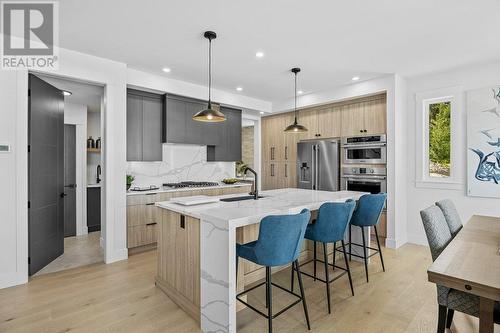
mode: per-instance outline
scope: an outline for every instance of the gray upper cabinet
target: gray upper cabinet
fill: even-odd
[[[223,129],[219,133],[219,138],[220,144],[214,146],[209,148],[209,152],[207,158],[210,161],[240,161],[242,157],[241,146],[241,110],[224,107],[219,108],[223,114],[224,113],[226,117],[226,121],[219,124],[223,124]]]
[[[162,96],[150,93],[133,90],[129,89],[127,96],[127,161],[162,161],[162,134],[163,100]]]

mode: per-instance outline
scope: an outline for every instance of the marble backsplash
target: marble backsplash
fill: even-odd
[[[163,161],[159,162],[127,162],[127,174],[133,175],[135,179],[133,183],[134,186],[144,186],[155,185],[160,187],[163,183],[170,182],[193,181],[208,181],[219,182],[223,179],[235,176],[235,162],[206,162],[207,153],[206,146],[178,144],[163,144]]]

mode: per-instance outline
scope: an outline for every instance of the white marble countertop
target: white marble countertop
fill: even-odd
[[[323,191],[317,191],[293,188],[282,189],[263,191],[258,194],[264,196],[258,200],[247,200],[231,202],[222,202],[192,206],[185,206],[167,201],[155,203],[158,207],[174,211],[192,217],[205,220],[225,222],[230,222],[234,225],[241,226],[252,224],[258,222],[263,217],[269,215],[299,213],[304,207],[313,210],[317,210],[324,202],[343,202],[348,199],[352,199],[356,200],[362,195],[368,193],[351,191],[339,191],[335,192]],[[245,194],[231,194],[220,196],[220,198],[225,198],[242,196]]]
[[[127,196],[132,195],[141,195],[154,193],[177,192],[184,191],[205,190],[210,189],[227,188],[247,186],[251,186],[253,184],[249,183],[238,183],[234,184],[221,184],[217,186],[198,187],[194,187],[188,188],[190,187],[182,188],[166,188],[160,187],[159,189],[146,191],[127,191]]]

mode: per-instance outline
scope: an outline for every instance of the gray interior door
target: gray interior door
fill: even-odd
[[[64,201],[64,237],[76,236],[76,126],[65,124],[64,127],[64,194],[65,192]]]
[[[28,127],[28,197],[29,202],[28,225],[29,247],[29,274],[32,275],[59,256],[64,252],[64,201],[63,197],[64,189],[64,100],[62,92],[34,75],[29,74]]]

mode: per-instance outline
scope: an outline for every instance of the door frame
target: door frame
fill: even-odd
[[[75,149],[76,153],[76,182],[77,186],[76,191],[76,199],[77,203],[76,208],[76,236],[86,235],[88,232],[85,221],[86,221],[86,186],[87,164],[86,139],[87,125],[85,119],[65,119],[65,124],[71,125],[75,125],[76,139],[76,145]],[[86,120],[86,113],[85,118]]]
[[[14,285],[28,282],[28,153],[27,149],[28,141],[28,73],[48,75],[64,79],[99,85],[104,87],[104,92],[101,113],[101,126],[103,137],[103,144],[101,156],[104,180],[101,187],[102,241],[104,252],[104,259],[107,264],[128,258],[128,250],[126,246],[126,191],[125,187],[126,161],[125,149],[126,135],[126,119],[125,115],[126,97],[126,65],[98,58],[89,59],[86,55],[69,52],[62,52],[66,54],[65,62],[61,62],[59,71],[36,71],[18,70],[16,74],[16,108],[12,111],[16,113],[16,146],[18,150],[16,154],[16,211],[16,274],[7,281],[7,285]],[[107,168],[112,168],[113,172],[107,177]]]

